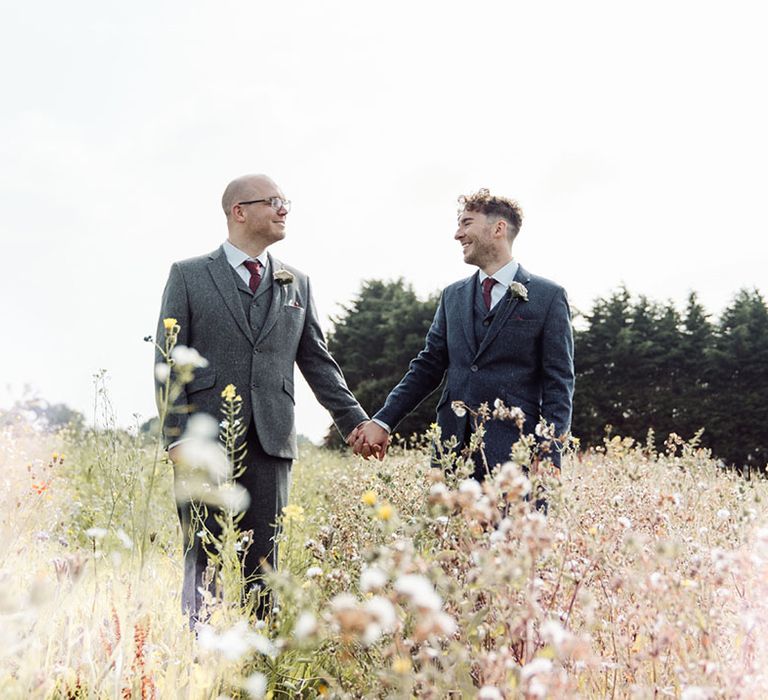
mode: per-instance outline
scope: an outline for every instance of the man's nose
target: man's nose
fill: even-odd
[[[455,232],[454,237],[455,240],[459,240],[461,238],[462,234],[462,232],[460,228]]]

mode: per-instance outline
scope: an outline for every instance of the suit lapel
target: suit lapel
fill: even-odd
[[[256,343],[260,342],[271,330],[275,324],[284,303],[286,294],[285,285],[279,284],[274,280],[274,273],[283,266],[280,262],[267,253],[269,262],[268,269],[268,278],[262,280],[261,284],[272,284],[272,297],[269,309],[264,322],[256,340]]]
[[[474,305],[475,289],[477,284],[478,272],[468,278],[458,290],[459,312],[459,316],[464,334],[472,355],[476,354],[477,346],[474,331]]]
[[[240,299],[236,283],[232,275],[231,267],[227,259],[222,246],[211,254],[208,268],[213,280],[227,307],[232,314],[238,326],[252,344],[254,339]]]
[[[506,294],[499,303],[499,308],[496,313],[492,323],[476,354],[475,358],[476,360],[494,340],[512,312],[520,302],[520,298],[512,299],[511,292],[507,289]],[[521,265],[518,265],[518,269],[513,280],[527,286],[530,281],[530,276]]]

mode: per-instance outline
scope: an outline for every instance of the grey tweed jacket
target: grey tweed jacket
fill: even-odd
[[[297,455],[294,415],[294,365],[298,366],[319,401],[331,414],[338,429],[344,437],[368,417],[347,387],[339,366],[329,353],[319,324],[308,276],[269,255],[268,271],[286,270],[294,276],[290,284],[280,284],[270,275],[261,284],[272,284],[272,302],[260,331],[255,335],[247,319],[232,272],[222,246],[210,254],[172,264],[163,296],[157,335],[160,344],[164,336],[163,318],[176,318],[180,327],[178,344],[195,348],[208,362],[208,367],[196,370],[194,380],[187,385],[177,404],[190,406],[188,412],[173,411],[166,420],[165,435],[169,443],[182,434],[190,412],[205,412],[218,419],[222,402],[221,391],[232,383],[243,398],[242,417],[247,426],[252,420],[265,453],[276,457],[294,459]]]

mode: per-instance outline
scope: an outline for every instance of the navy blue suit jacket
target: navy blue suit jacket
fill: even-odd
[[[528,299],[513,298],[509,289],[499,303],[493,321],[480,345],[476,345],[473,322],[473,307],[478,274],[450,285],[443,292],[423,350],[410,364],[408,372],[389,395],[383,408],[374,416],[394,429],[401,420],[438,387],[447,373],[447,381],[437,408],[437,421],[444,441],[455,435],[461,445],[466,437],[468,416],[460,417],[451,410],[451,401],[460,400],[475,409],[484,401],[492,407],[495,399],[500,398],[509,406],[519,406],[526,414],[524,432],[531,433],[541,417],[554,425],[558,436],[570,430],[574,386],[573,341],[570,312],[565,289],[550,281],[530,274],[520,266],[514,279],[527,287]],[[490,420],[486,425],[485,452],[490,466],[508,461],[511,447],[520,436],[514,421]]]

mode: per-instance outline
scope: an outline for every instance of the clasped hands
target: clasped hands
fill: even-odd
[[[354,454],[362,456],[366,460],[372,456],[374,456],[380,460],[383,460],[389,444],[389,433],[382,427],[373,421],[369,420],[360,424],[351,432],[347,438],[347,443],[352,449]]]

